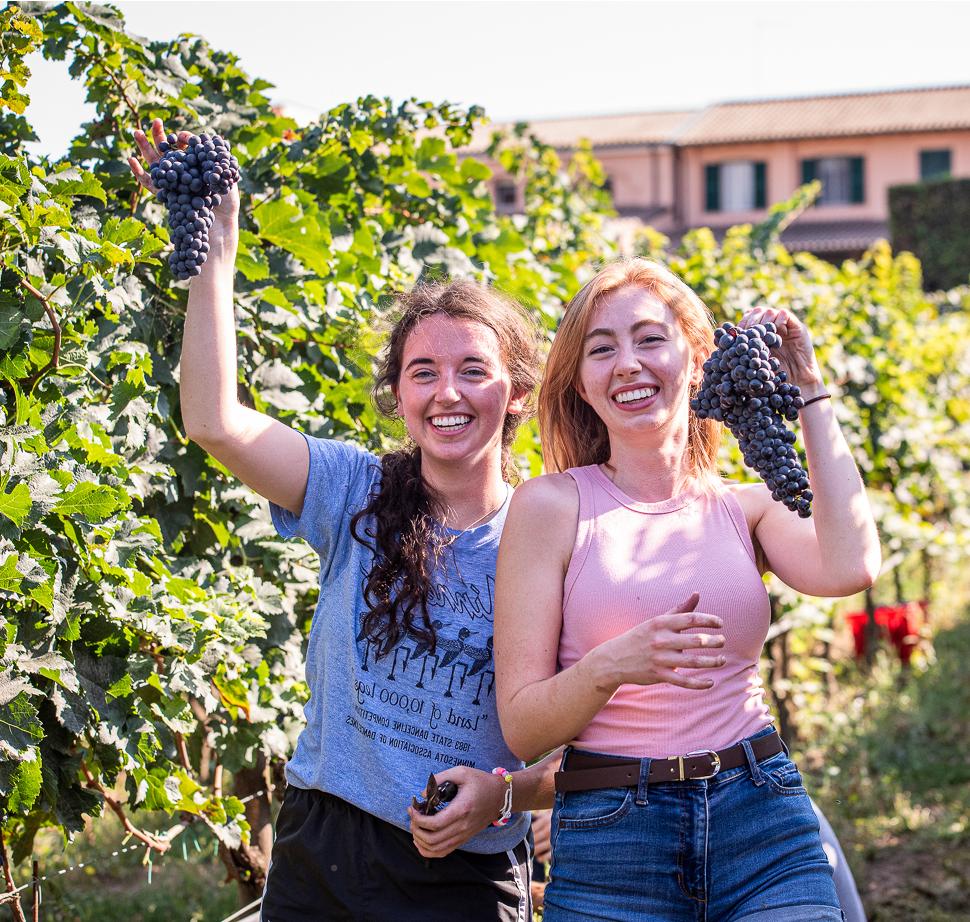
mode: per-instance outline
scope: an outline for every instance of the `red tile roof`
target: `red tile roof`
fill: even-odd
[[[676,143],[686,146],[822,137],[851,136],[923,131],[940,131],[970,128],[970,86],[953,86],[800,98],[724,103],[710,106],[677,135]]]
[[[920,88],[811,97],[717,103],[702,110],[630,113],[618,115],[529,120],[530,129],[542,140],[558,148],[573,148],[580,139],[587,139],[597,148],[667,143],[690,146],[793,139],[970,129],[970,85],[929,88]],[[513,127],[514,122],[479,125],[467,150],[471,153],[485,151],[494,131]]]

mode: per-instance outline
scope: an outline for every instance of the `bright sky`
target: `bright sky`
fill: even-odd
[[[271,95],[301,121],[366,93],[482,105],[494,120],[692,108],[719,101],[918,86],[970,83],[967,61],[970,3],[945,0],[685,0],[661,2],[606,0],[491,0],[308,2],[226,0],[222,2],[117,2],[132,32],[154,39],[171,39],[181,32],[201,33],[215,47],[238,54],[243,68],[276,84]],[[60,155],[81,122],[93,116],[78,83],[70,81],[65,64],[33,59],[28,116],[41,138],[37,150]]]

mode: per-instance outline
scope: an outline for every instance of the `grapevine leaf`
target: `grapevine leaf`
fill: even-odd
[[[254,217],[258,224],[260,237],[290,252],[310,268],[321,274],[327,274],[329,267],[326,256],[328,248],[326,239],[321,232],[318,225],[308,220],[301,209],[292,202],[280,198],[260,205],[254,212]]]
[[[281,290],[274,286],[268,286],[265,288],[261,289],[259,293],[261,298],[268,303],[283,309],[290,309],[291,305],[289,300]]]
[[[135,385],[124,379],[120,379],[114,384],[111,391],[111,407],[112,415],[116,417],[121,415],[130,402],[144,392],[144,387]]]
[[[41,788],[41,765],[39,757],[34,749],[32,758],[21,761],[13,773],[10,783],[7,808],[11,814],[24,814],[29,810],[36,800]]]
[[[13,699],[0,707],[0,756],[19,760],[42,739],[44,734],[36,709],[28,699],[26,692],[22,692]]]
[[[9,554],[0,565],[0,592],[19,592],[23,581],[23,577],[17,569],[17,554]]]
[[[0,493],[0,513],[14,523],[18,528],[22,526],[30,512],[32,503],[30,490],[26,483],[18,483],[9,493]]]
[[[110,486],[88,482],[82,482],[73,490],[66,494],[54,507],[54,512],[64,515],[78,515],[92,522],[101,521],[127,505],[127,499],[121,492]]]
[[[21,676],[16,676],[9,672],[0,674],[0,706],[5,706],[22,692],[30,692],[32,687],[27,679]]]
[[[64,688],[56,687],[51,694],[51,701],[54,706],[57,719],[66,729],[75,734],[81,734],[87,726],[90,714],[90,709],[86,697],[82,691],[76,693]]]
[[[467,180],[480,181],[486,180],[490,178],[492,174],[492,170],[484,163],[473,158],[464,158],[461,163],[460,172],[463,178]]]
[[[250,281],[258,281],[268,278],[270,274],[270,268],[269,263],[263,250],[258,237],[249,231],[241,230],[239,237],[239,249],[236,262],[237,269]]]
[[[133,681],[131,673],[127,673],[116,682],[111,685],[106,691],[106,696],[114,698],[122,698],[130,696],[133,690]]]
[[[177,779],[173,785],[168,785],[169,777],[159,769],[148,772],[138,771],[133,773],[137,783],[136,802],[150,810],[160,810],[171,812],[174,806],[178,804],[181,797]]]
[[[82,195],[92,197],[106,205],[105,193],[101,183],[96,176],[75,166],[66,166],[48,177],[48,187],[51,193],[58,196],[75,196]]]
[[[60,686],[73,692],[78,690],[78,682],[73,665],[60,654],[50,652],[39,656],[23,658],[18,664],[23,671],[32,674],[38,674],[54,681]]]
[[[99,793],[85,788],[77,784],[59,787],[55,810],[55,814],[59,825],[69,834],[82,831],[85,825],[85,817],[98,815],[103,807],[103,798]]]

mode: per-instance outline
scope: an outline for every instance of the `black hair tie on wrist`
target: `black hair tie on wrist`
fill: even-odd
[[[812,398],[803,402],[802,410],[812,404],[822,400],[829,399],[832,397],[829,393],[823,393]]]

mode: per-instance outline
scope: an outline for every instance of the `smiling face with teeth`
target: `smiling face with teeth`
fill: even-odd
[[[410,333],[404,346],[400,375],[395,391],[398,407],[412,439],[421,448],[423,465],[447,464],[501,466],[502,432],[506,414],[521,412],[525,398],[513,396],[510,376],[495,332],[484,324],[439,313],[425,318]]]
[[[616,437],[650,431],[687,431],[689,386],[700,372],[699,362],[692,354],[690,346],[671,308],[656,296],[639,287],[627,286],[609,294],[591,315],[584,338],[584,346],[576,388],[580,395],[606,425],[612,445]]]

